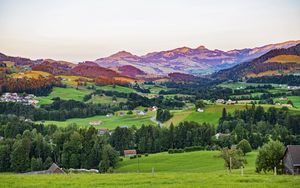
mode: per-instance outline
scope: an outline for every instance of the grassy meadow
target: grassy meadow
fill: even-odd
[[[270,173],[266,174],[256,174],[254,171],[254,164],[256,152],[249,153],[246,157],[249,163],[245,166],[243,177],[239,169],[235,170],[231,173],[224,169],[223,163],[222,159],[218,158],[218,151],[200,151],[194,152],[175,154],[162,153],[156,154],[151,154],[147,157],[143,156],[137,159],[126,159],[121,162],[113,174],[68,174],[46,175],[26,175],[7,173],[0,174],[1,187],[46,187],[81,187],[138,187],[187,187],[245,187],[286,187],[288,188],[299,187],[300,176],[279,175],[275,176]],[[137,174],[138,164],[141,171]],[[150,173],[153,166],[154,168],[154,174]]]
[[[83,101],[84,96],[92,92],[92,90],[89,90],[81,88],[77,89],[69,87],[68,88],[54,87],[52,92],[47,96],[37,97],[37,100],[39,100],[39,105],[45,104],[49,104],[53,103],[52,98],[56,97],[60,97],[62,99],[67,100],[71,100],[71,99],[79,101]]]
[[[75,124],[81,127],[90,127],[89,122],[96,121],[102,121],[102,124],[94,127],[99,128],[104,128],[113,129],[119,126],[127,126],[129,127],[135,125],[136,127],[140,127],[143,123],[145,125],[156,124],[149,119],[155,115],[155,113],[153,112],[147,112],[147,114],[143,116],[140,116],[135,114],[129,115],[125,114],[124,116],[117,116],[115,115],[111,117],[107,117],[104,115],[95,116],[86,118],[75,118],[69,119],[65,121],[47,121],[41,122],[39,121],[35,123],[42,123],[46,125],[53,124],[54,124],[60,127],[65,127],[71,124]]]

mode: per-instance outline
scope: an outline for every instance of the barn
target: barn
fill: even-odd
[[[124,150],[124,156],[127,157],[135,156],[137,154],[136,150],[132,149],[133,150]]]
[[[284,172],[288,174],[296,175],[300,175],[300,145],[288,145],[286,148],[283,158]]]
[[[65,173],[57,164],[53,163],[49,168],[48,170],[39,171],[35,171],[24,173],[25,174],[54,174]]]

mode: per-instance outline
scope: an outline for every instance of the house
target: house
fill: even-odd
[[[25,174],[58,174],[65,173],[59,166],[54,163],[48,168],[50,169],[46,170],[40,171],[35,171],[24,173]]]
[[[300,175],[300,145],[288,145],[284,153],[283,160],[282,159],[285,173],[295,175],[295,174]]]
[[[123,112],[119,112],[118,115],[119,116],[121,117],[125,115],[125,113]]]
[[[111,113],[109,113],[105,116],[108,117],[112,117],[114,115]]]
[[[223,104],[225,103],[225,100],[223,99],[218,99],[217,98],[216,103]]]
[[[98,135],[102,135],[109,134],[109,129],[106,128],[102,128],[98,130]]]
[[[230,136],[230,134],[219,133],[218,132],[215,136],[217,140],[222,137]]]
[[[102,123],[102,121],[98,120],[100,121],[95,121],[89,122],[89,125],[95,126],[103,124]]]
[[[204,112],[204,109],[200,108],[199,109],[198,107],[197,112]]]
[[[146,112],[142,111],[140,111],[136,114],[142,116],[146,115]]]
[[[158,109],[158,107],[154,106],[148,109],[151,111],[157,111]]]
[[[229,99],[226,103],[227,104],[236,104],[236,101],[233,101]]]
[[[137,153],[135,149],[131,149],[133,150],[124,150],[124,157],[128,157],[135,156]]]

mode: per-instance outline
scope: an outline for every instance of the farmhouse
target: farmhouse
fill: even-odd
[[[236,101],[233,101],[229,99],[226,103],[227,104],[236,104]]]
[[[89,125],[95,126],[103,124],[102,123],[102,121],[98,120],[100,121],[93,121],[89,122]]]
[[[223,99],[218,99],[217,98],[216,103],[223,104],[225,103],[225,100]]]
[[[137,154],[136,150],[132,149],[133,150],[124,150],[124,157],[128,157],[135,156]]]
[[[98,130],[98,135],[102,135],[109,134],[109,129],[106,128],[102,128]]]
[[[218,132],[215,136],[217,140],[222,137],[230,136],[230,134],[219,133]]]
[[[285,173],[294,175],[296,174],[300,175],[300,145],[288,145],[285,151],[283,158],[284,171]]]
[[[54,163],[48,168],[50,169],[46,170],[40,171],[35,171],[24,173],[25,174],[54,174],[65,173],[59,166]]]
[[[204,112],[204,109],[200,108],[199,109],[198,107],[197,112]]]

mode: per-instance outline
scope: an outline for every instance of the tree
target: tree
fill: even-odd
[[[252,151],[252,149],[250,143],[245,139],[244,139],[240,141],[237,146],[237,149],[239,149],[243,152],[244,156],[245,154]]]
[[[222,148],[220,156],[224,159],[224,164],[226,168],[233,169],[237,169],[243,166],[247,163],[246,159],[243,156],[243,154],[241,150],[237,149]]]
[[[44,169],[43,168],[43,163],[41,158],[37,158],[37,159],[33,157],[32,159],[31,157],[31,171],[36,171]]]
[[[99,171],[103,173],[107,172],[110,167],[115,168],[119,160],[119,156],[118,152],[113,149],[110,145],[105,145],[103,149],[102,155],[102,159],[99,164]]]
[[[281,162],[282,157],[284,154],[285,148],[283,144],[281,142],[277,141],[271,141],[266,144],[265,144],[259,149],[257,158],[256,159],[256,171],[259,172],[264,171],[265,173],[268,171],[274,171],[274,167],[276,167],[278,169],[282,168],[281,167],[280,160]]]
[[[16,141],[13,146],[13,150],[11,154],[11,167],[14,171],[19,172],[24,172],[30,168],[30,162],[29,155],[31,147],[31,145],[30,141],[26,136],[25,138],[21,138],[21,139]]]
[[[205,104],[203,100],[198,100],[198,102],[197,100],[195,104],[196,110],[199,108],[204,108],[205,106]]]

